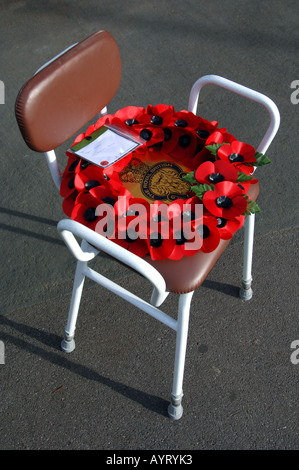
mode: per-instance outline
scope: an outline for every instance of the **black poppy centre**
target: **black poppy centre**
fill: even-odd
[[[227,196],[219,196],[218,198],[217,196],[216,203],[217,207],[227,209],[231,208],[233,204],[232,199]]]
[[[240,154],[236,153],[233,153],[229,155],[228,158],[231,163],[243,162],[244,161],[244,157]]]
[[[87,222],[91,222],[95,221],[97,217],[96,214],[96,208],[92,207],[89,207],[84,213],[84,218]]]
[[[220,173],[218,172],[214,172],[216,173],[211,173],[208,177],[209,181],[214,184],[216,184],[225,180],[224,176]]]
[[[154,248],[158,248],[162,246],[163,241],[163,237],[162,237],[161,233],[157,232],[155,232],[151,234],[150,233],[149,238],[150,246]]]

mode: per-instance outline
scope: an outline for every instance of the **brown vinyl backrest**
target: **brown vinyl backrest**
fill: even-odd
[[[55,59],[32,77],[21,89],[16,100],[15,110],[17,122],[24,140],[30,149],[41,152],[45,152],[55,149],[71,137],[101,111],[113,98],[119,87],[121,75],[121,62],[118,46],[111,34],[106,31],[100,31],[91,35]]]

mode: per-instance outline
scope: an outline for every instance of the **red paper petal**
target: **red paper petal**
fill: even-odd
[[[225,239],[226,240],[231,239],[234,233],[241,228],[244,222],[245,218],[244,216],[240,216],[232,219],[226,219],[226,224],[222,227],[221,228],[218,224],[217,226],[218,230],[221,239]]]
[[[247,201],[243,195],[246,192],[240,188],[238,184],[227,181],[216,184],[215,187],[215,191],[208,191],[204,194],[203,198],[203,202],[205,206],[211,213],[217,217],[222,217],[226,219],[233,218],[242,214],[246,209],[247,205]],[[219,207],[216,203],[217,198],[221,196],[225,196],[230,198],[232,202],[232,206],[228,208]]]
[[[204,216],[200,224],[197,224],[197,229],[202,238],[202,245],[200,251],[207,253],[214,251],[217,247],[220,241],[220,236],[219,232],[217,228],[217,221],[214,217],[208,216]]]
[[[150,255],[153,260],[164,259],[168,258],[173,249],[175,241],[173,239],[172,233],[170,229],[169,230],[169,225],[168,221],[164,222],[162,220],[153,230],[150,226],[149,236],[147,239],[147,244]],[[159,244],[159,235],[163,241]],[[158,239],[157,243],[154,239]],[[163,236],[160,235],[163,234]]]
[[[187,239],[184,244],[179,244],[175,243],[172,251],[170,255],[169,254],[169,259],[175,260],[179,260],[180,259],[184,256],[190,257],[192,256],[200,250],[202,246],[202,241],[197,231],[193,229],[193,231],[190,230],[190,238],[188,237],[189,233],[184,233]]]
[[[141,117],[145,113],[145,109],[142,107],[128,106],[119,110],[115,113],[115,116],[124,122],[129,119],[137,119]]]
[[[244,157],[244,161],[253,162],[257,161],[256,160],[254,156],[255,156],[255,149],[250,145],[236,140],[230,144],[233,151],[233,153],[237,153],[242,155]]]
[[[72,173],[68,173],[64,175],[63,175],[60,186],[60,195],[63,197],[67,197],[71,195],[75,190],[76,192],[75,183],[75,175]]]
[[[67,197],[63,199],[62,206],[64,213],[69,217],[71,217],[72,213],[78,193],[79,192],[75,191]]]
[[[207,138],[206,145],[211,145],[215,143],[228,143],[232,142],[237,139],[230,133],[223,132],[220,130],[218,130],[214,132]]]
[[[229,145],[224,145],[219,148],[217,152],[217,156],[221,159],[227,160],[231,154],[235,153],[241,155],[243,158],[243,162],[255,162],[256,160],[254,156],[255,154],[255,149],[251,146],[247,144],[235,140]]]

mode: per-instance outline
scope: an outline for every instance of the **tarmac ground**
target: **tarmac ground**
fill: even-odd
[[[79,450],[132,451],[140,450],[177,452],[203,450],[298,450],[298,390],[299,354],[297,249],[298,245],[297,159],[299,98],[294,81],[298,81],[299,7],[295,0],[261,2],[224,0],[171,2],[165,0],[136,2],[121,1],[33,0],[12,0],[0,6],[0,79],[5,87],[5,100],[0,104],[1,172],[0,234],[2,247],[0,268],[1,274],[0,359],[0,450]],[[22,139],[14,115],[14,104],[19,89],[38,68],[68,46],[101,29],[109,30],[119,45],[123,68],[120,89],[109,108],[112,113],[126,105],[173,104],[176,110],[186,109],[191,86],[201,75],[218,74],[266,94],[277,104],[281,115],[280,129],[268,152],[272,164],[257,170],[261,188],[259,201],[262,212],[257,214],[253,266],[253,298],[245,303],[238,298],[242,269],[243,236],[238,233],[204,283],[193,295],[184,380],[183,417],[176,422],[167,417],[172,383],[175,336],[168,328],[91,282],[87,282],[83,295],[76,334],[76,349],[70,354],[63,353],[60,348],[68,311],[76,263],[57,233],[56,225],[64,216],[59,195],[51,180],[44,158],[27,148]],[[260,106],[222,90],[206,87],[200,98],[198,114],[208,119],[215,120],[246,142],[257,145],[268,125],[268,115]],[[103,255],[95,262],[104,274],[149,300],[152,286],[146,281]],[[162,306],[166,313],[176,315],[178,296],[172,294]],[[66,146],[57,152],[61,167],[66,164]]]

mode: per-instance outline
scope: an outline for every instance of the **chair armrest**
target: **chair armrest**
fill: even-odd
[[[227,79],[216,75],[207,75],[198,79],[194,84],[190,92],[188,110],[196,114],[199,94],[204,85],[214,84],[263,105],[267,110],[270,116],[270,124],[266,132],[257,149],[258,152],[265,153],[277,133],[280,123],[280,113],[275,103],[269,98],[263,94]]]
[[[78,261],[85,262],[89,261],[94,258],[96,253],[91,247],[93,247],[107,254],[122,263],[133,269],[150,281],[160,294],[166,293],[166,284],[164,279],[162,276],[156,269],[143,259],[132,253],[96,232],[83,225],[78,222],[68,219],[63,219],[58,223],[57,228],[58,232],[70,250],[73,255]],[[83,250],[78,243],[75,236],[77,236],[91,245],[89,250]]]

